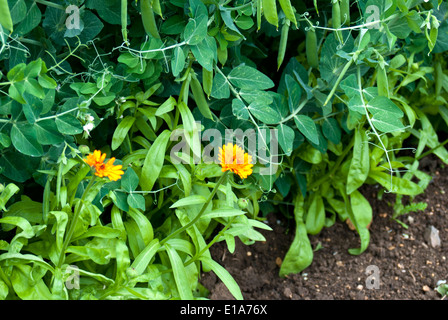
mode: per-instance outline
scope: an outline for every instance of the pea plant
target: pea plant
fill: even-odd
[[[237,300],[244,297],[232,276],[211,256],[210,247],[223,240],[230,252],[234,252],[237,238],[245,245],[267,240],[259,230],[272,230],[264,221],[267,213],[276,209],[295,222],[295,237],[280,269],[279,276],[300,272],[310,265],[314,256],[309,237],[339,221],[350,219],[360,237],[360,248],[349,249],[351,254],[361,254],[369,245],[369,229],[373,212],[361,189],[364,184],[374,184],[397,195],[394,219],[418,206],[403,205],[402,199],[422,193],[431,178],[419,169],[419,160],[432,153],[448,164],[448,153],[438,135],[448,124],[446,58],[448,4],[444,1],[335,0],[331,1],[249,0],[135,0],[0,0],[0,232],[0,299],[194,299],[208,296],[199,279],[202,272],[215,272]]]

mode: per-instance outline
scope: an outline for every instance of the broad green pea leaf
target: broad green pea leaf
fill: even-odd
[[[173,51],[173,55],[171,61],[171,65],[173,76],[177,77],[184,68],[186,59],[185,54],[182,48],[180,47],[176,47]]]
[[[198,62],[204,68],[209,71],[213,71],[213,62],[217,60],[217,47],[216,43],[215,38],[211,37],[207,35],[203,40],[195,45],[190,46],[191,51]]]
[[[266,124],[275,124],[279,123],[282,119],[282,118],[279,113],[270,106],[263,103],[259,103],[258,101],[253,101],[247,108],[253,116],[263,123]]]
[[[325,119],[322,125],[322,130],[323,134],[328,140],[337,145],[341,140],[341,129],[336,119],[334,118],[325,118]]]
[[[374,116],[379,113],[387,113],[390,117],[399,118],[403,117],[403,113],[401,109],[397,106],[388,98],[384,96],[376,96],[368,102],[367,107],[368,111],[374,115]]]
[[[137,209],[143,210],[144,211],[146,209],[145,204],[145,199],[143,195],[131,192],[127,197],[127,202],[130,207]]]
[[[405,129],[404,128],[404,126],[400,119],[395,116],[394,115],[387,112],[381,111],[377,111],[371,119],[371,121],[376,129],[382,132],[392,132]]]
[[[37,141],[43,145],[57,145],[63,142],[64,138],[59,132],[56,124],[54,120],[48,119],[49,120],[37,121],[34,125],[36,132]]]
[[[308,139],[313,143],[317,145],[319,145],[319,134],[318,134],[316,126],[313,120],[309,117],[305,115],[295,115],[294,117],[294,121],[299,131]]]
[[[237,117],[237,119],[248,120],[249,118],[249,113],[248,109],[244,103],[244,102],[239,99],[236,98],[232,100],[232,112],[235,117]]]
[[[60,133],[70,135],[74,135],[82,133],[83,131],[81,124],[77,118],[70,114],[67,114],[60,116],[55,119],[55,122]]]
[[[278,134],[278,141],[282,149],[288,157],[289,156],[290,156],[293,150],[293,146],[294,142],[295,134],[294,130],[290,127],[282,123],[283,124],[281,124],[277,126]]]
[[[213,79],[213,82],[211,94],[212,97],[218,99],[225,99],[229,98],[230,94],[230,88],[226,78],[220,73],[218,72],[217,71]]]
[[[254,68],[244,64],[242,64],[237,67],[231,70],[227,77],[228,80],[235,86],[241,89],[246,90],[266,90],[272,88],[274,85],[273,81],[263,73]]]
[[[128,167],[125,172],[121,179],[121,186],[126,192],[130,192],[134,191],[137,187],[139,183],[139,177],[131,167]]]
[[[11,140],[15,148],[22,153],[30,156],[39,157],[43,155],[44,153],[42,146],[37,139],[36,129],[33,125],[26,123],[17,123],[12,126],[11,131]]]

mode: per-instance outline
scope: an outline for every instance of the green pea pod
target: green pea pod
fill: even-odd
[[[270,24],[276,26],[278,29],[278,17],[276,4],[276,0],[262,0],[262,5],[264,14],[266,19]]]
[[[13,31],[13,24],[7,0],[0,0],[0,23],[3,27],[7,29],[11,32]]]
[[[158,0],[152,0],[152,2],[151,2],[154,13],[155,13],[161,17],[163,18],[162,10],[161,8],[160,1]]]
[[[201,113],[204,117],[209,119],[213,119],[212,114],[204,94],[204,92],[201,85],[199,81],[193,73],[192,75],[190,85],[190,87],[192,91],[194,99]]]
[[[121,18],[122,34],[124,42],[126,43],[128,42],[127,35],[127,0],[121,0]]]
[[[318,68],[319,63],[318,59],[317,40],[316,34],[314,29],[309,29],[306,34],[306,54],[307,60],[310,66],[314,68]]]
[[[282,27],[279,47],[277,61],[278,65],[278,69],[279,69],[284,59],[285,54],[287,45],[289,29],[290,27],[290,21],[287,19],[285,19],[285,22]]]
[[[208,97],[210,97],[211,92],[213,83],[213,71],[208,71],[207,69],[203,68],[202,67],[202,72],[203,88]]]
[[[346,25],[350,25],[350,1],[348,0],[340,0],[340,1],[341,21]]]
[[[339,0],[333,0],[332,7],[332,27],[335,29],[339,29],[341,26],[341,16]],[[338,30],[336,30],[336,37],[340,43],[343,43],[342,32]]]
[[[378,93],[380,96],[389,97],[388,81],[387,74],[385,67],[383,69],[380,64],[378,64],[377,69],[377,83]]]
[[[288,19],[297,26],[297,22],[293,8],[291,4],[290,0],[279,0],[280,5],[287,19]]]
[[[159,39],[160,39],[160,36],[157,29],[154,13],[153,9],[150,3],[150,0],[141,0],[141,5],[142,23],[143,21],[144,28],[147,34]]]
[[[261,21],[262,5],[262,0],[257,0],[256,6],[257,14],[257,32],[260,29],[261,25]]]

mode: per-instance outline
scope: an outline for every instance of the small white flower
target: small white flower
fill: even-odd
[[[90,122],[88,123],[83,126],[83,129],[88,135],[92,129],[93,131],[94,125],[94,124]]]

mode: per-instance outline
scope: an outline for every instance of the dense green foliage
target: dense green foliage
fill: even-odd
[[[78,0],[54,2],[41,0],[0,0],[0,211],[0,299],[191,299],[207,295],[198,280],[201,271],[214,271],[237,299],[243,298],[239,288],[228,272],[212,259],[208,248],[218,241],[226,241],[230,253],[235,250],[235,237],[247,244],[265,240],[257,229],[270,229],[263,221],[268,211],[279,210],[295,222],[295,238],[280,268],[280,276],[302,271],[312,263],[313,251],[308,238],[340,220],[350,219],[360,237],[360,246],[349,250],[351,254],[360,254],[369,246],[369,226],[374,213],[360,189],[365,184],[374,184],[397,195],[394,219],[407,212],[422,209],[422,204],[403,204],[402,199],[422,193],[431,178],[418,169],[421,158],[432,152],[448,165],[448,152],[438,137],[445,132],[448,124],[446,57],[448,46],[448,5],[447,1],[391,0],[328,1],[252,0],[217,1],[211,0]],[[228,129],[256,132],[256,148],[254,172],[246,180],[222,171],[220,165],[201,157],[208,147],[222,146]],[[121,164],[125,173],[118,182],[96,177],[82,159],[93,150],[101,150]],[[212,139],[202,134],[214,128],[222,137]],[[179,153],[179,140],[186,142],[188,152]],[[251,142],[248,138],[244,146],[249,150]]]

